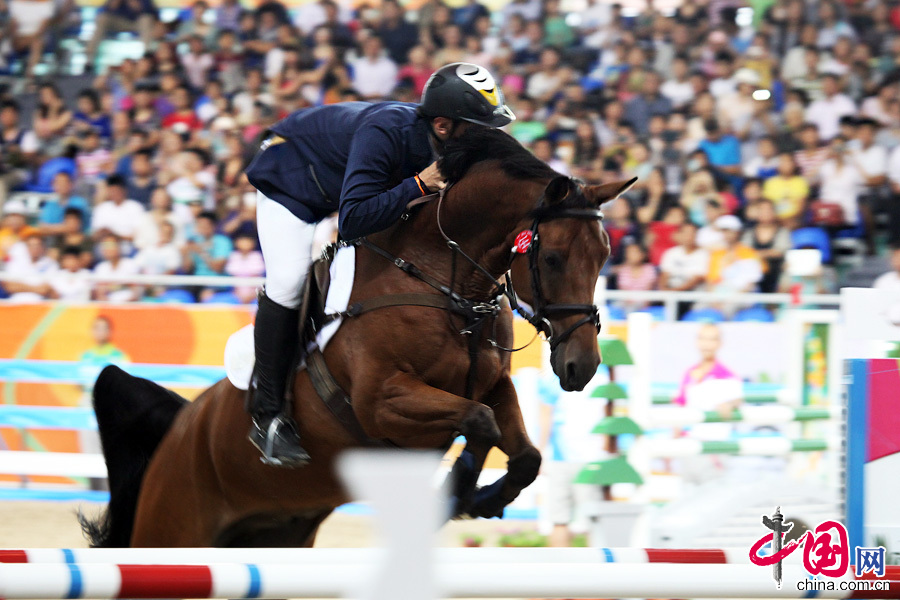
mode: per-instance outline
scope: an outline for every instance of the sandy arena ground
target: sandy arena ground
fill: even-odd
[[[87,543],[82,536],[75,514],[80,509],[89,515],[96,514],[103,505],[88,503],[26,502],[0,502],[0,548],[58,547],[63,548],[87,547]],[[374,535],[369,517],[337,514],[329,517],[320,530],[316,543],[316,547],[366,547],[375,544]],[[441,546],[461,546],[465,536],[476,535],[483,537],[485,546],[495,546],[499,536],[506,532],[535,528],[534,522],[489,520],[453,521],[441,530]]]

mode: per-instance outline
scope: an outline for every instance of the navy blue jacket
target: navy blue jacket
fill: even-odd
[[[416,115],[417,105],[397,102],[378,103],[348,102],[297,111],[272,127],[271,131],[287,140],[260,151],[245,171],[250,182],[266,196],[280,203],[305,222],[316,223],[337,210],[339,214],[339,228],[343,239],[353,239],[386,229],[397,221],[410,201],[423,195],[413,176],[435,160],[429,141],[428,122]]]

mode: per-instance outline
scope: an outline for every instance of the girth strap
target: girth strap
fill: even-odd
[[[352,304],[340,315],[346,317],[354,317],[365,313],[384,308],[396,306],[416,306],[433,308],[455,312],[456,305],[451,298],[442,295],[422,293],[406,293],[400,294],[386,295],[368,299]]]
[[[328,369],[321,351],[317,347],[308,354],[306,359],[308,371],[312,385],[326,406],[344,428],[361,444],[370,447],[395,447],[391,443],[385,440],[376,440],[366,435],[353,410],[350,397],[340,387]]]

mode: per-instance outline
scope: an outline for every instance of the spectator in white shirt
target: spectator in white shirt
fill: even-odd
[[[835,137],[839,132],[839,125],[841,117],[855,114],[857,110],[855,103],[846,95],[841,93],[839,77],[832,73],[828,73],[823,76],[822,87],[823,97],[811,103],[807,109],[806,115],[807,121],[815,124],[818,128],[820,136],[823,140],[829,140]]]
[[[891,195],[891,201],[889,204],[889,230],[891,233],[891,242],[896,244],[900,243],[900,146],[896,146],[892,151],[889,158],[887,173]]]
[[[856,139],[852,140],[848,145],[851,151],[851,157],[862,177],[864,185],[861,191],[859,209],[865,226],[867,248],[870,255],[875,255],[874,236],[875,225],[873,207],[878,198],[880,191],[887,180],[887,174],[888,153],[884,147],[876,143],[876,138],[880,124],[877,120],[868,117],[857,120]]]
[[[94,274],[98,276],[131,276],[139,273],[138,266],[133,259],[123,257],[116,236],[108,234],[101,238],[99,245],[100,253],[104,260],[94,267]],[[136,300],[139,296],[139,290],[135,285],[113,282],[97,282],[94,288],[94,299],[102,301],[117,302],[126,302]]]
[[[106,200],[98,205],[93,213],[91,225],[93,239],[98,240],[111,235],[121,242],[131,243],[143,218],[145,212],[144,208],[138,201],[127,199],[127,181],[120,175],[111,175],[106,182]]]
[[[380,39],[373,35],[362,43],[363,56],[351,62],[353,73],[352,78],[354,87],[363,97],[373,100],[386,99],[397,85],[398,67],[391,59],[384,55]]]
[[[686,221],[679,229],[675,238],[679,245],[670,248],[663,253],[660,264],[659,290],[692,291],[699,288],[703,285],[708,268],[709,254],[707,250],[698,246],[696,242],[698,226],[690,221]]]
[[[852,157],[845,138],[838,136],[830,143],[831,156],[822,166],[820,172],[821,181],[820,194],[820,201],[842,205],[844,221],[847,225],[856,225],[859,221],[859,197],[865,180]]]
[[[60,269],[49,275],[49,283],[52,290],[52,296],[64,302],[89,302],[91,295],[91,283],[88,278],[90,272],[82,267],[81,256],[81,249],[76,246],[68,246],[63,249],[60,258]]]
[[[692,102],[695,97],[695,92],[692,84],[689,78],[689,66],[688,57],[682,54],[678,54],[673,60],[671,70],[672,78],[664,82],[660,88],[660,93],[669,99],[675,109],[680,109]]]
[[[182,255],[180,250],[174,242],[175,230],[173,224],[167,221],[162,221],[159,225],[159,236],[155,244],[144,248],[138,252],[134,259],[140,273],[152,275],[167,275],[174,274],[182,264]]]
[[[658,284],[659,290],[684,291],[693,291],[703,288],[709,264],[709,254],[707,250],[698,246],[696,242],[698,228],[696,224],[687,220],[679,229],[674,238],[678,245],[668,249],[662,254]],[[679,317],[690,310],[692,303],[686,302],[678,302],[678,309]]]
[[[16,245],[22,245],[22,251],[9,253],[14,257],[7,265],[6,274],[11,278],[3,284],[11,300],[21,302],[36,302],[50,297],[53,293],[48,279],[58,268],[57,263],[47,255],[44,243],[40,236],[35,234],[29,236]]]
[[[900,293],[900,245],[894,247],[890,257],[891,265],[893,270],[883,274],[876,279],[873,286],[876,289],[884,290],[892,292]]]
[[[206,169],[207,157],[203,150],[189,149],[179,155],[175,165],[180,171],[180,176],[165,188],[175,203],[188,203],[197,199],[202,200],[205,209],[210,210],[215,208],[216,177]]]

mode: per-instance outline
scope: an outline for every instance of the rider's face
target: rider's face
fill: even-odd
[[[442,142],[444,142],[451,138],[457,138],[465,132],[472,123],[465,121],[459,121],[455,122],[451,119],[443,117],[437,117],[432,120],[432,125],[435,137]]]

